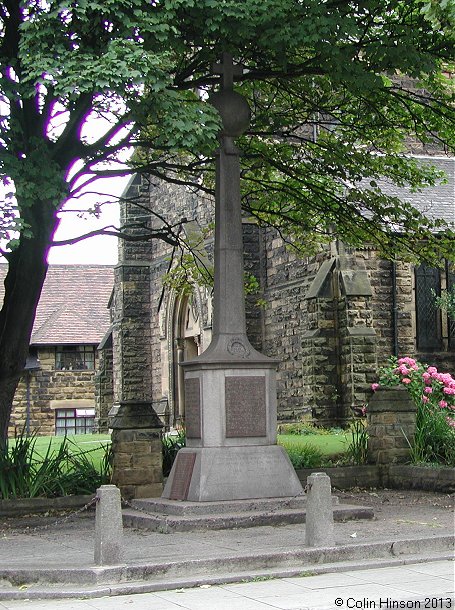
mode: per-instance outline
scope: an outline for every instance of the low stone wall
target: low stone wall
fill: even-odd
[[[66,496],[54,498],[27,498],[7,500],[0,499],[0,517],[15,517],[38,513],[42,513],[54,510],[78,510],[91,502],[96,494],[91,495],[73,496]]]
[[[424,490],[451,493],[455,492],[455,468],[445,467],[434,468],[425,466],[409,466],[396,464],[388,467],[387,479],[383,478],[383,486],[393,488],[417,489]]]
[[[330,476],[333,487],[344,490],[355,487],[368,488],[420,489],[435,492],[451,493],[455,492],[455,468],[445,467],[433,467],[409,465],[385,465],[343,466],[328,468],[297,469],[297,474],[303,486],[305,486],[307,477],[314,472],[323,472]]]
[[[323,472],[330,476],[332,486],[341,489],[347,489],[355,487],[365,488],[376,487],[380,487],[381,477],[380,468],[375,465],[370,465],[366,466],[344,466],[324,468],[310,468],[297,470],[297,475],[303,486],[306,485],[307,476],[315,472]]]
[[[363,466],[342,466],[330,468],[321,468],[301,469],[296,471],[299,479],[304,487],[307,482],[307,477],[315,472],[324,472],[330,477],[332,486],[338,489],[349,489],[354,487],[365,488],[376,488],[417,489],[434,492],[451,493],[455,492],[455,468],[445,467],[434,468],[425,466],[403,465],[367,465]],[[0,517],[15,517],[28,514],[41,513],[51,510],[76,510],[88,504],[93,498],[94,494],[90,496],[69,496],[57,498],[40,498],[8,500],[0,500]]]

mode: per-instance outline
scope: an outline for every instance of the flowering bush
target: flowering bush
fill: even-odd
[[[439,462],[455,466],[455,379],[448,373],[440,373],[436,367],[423,364],[410,357],[399,358],[391,357],[386,366],[379,370],[379,383],[375,383],[371,386],[374,392],[380,387],[389,386],[404,385],[412,398],[417,407],[416,432],[412,449],[413,461],[428,462]]]

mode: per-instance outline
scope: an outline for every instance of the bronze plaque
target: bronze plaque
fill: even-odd
[[[225,378],[225,399],[226,421],[226,438],[245,437],[261,437],[266,436],[266,403],[265,380],[265,376],[230,376]]]
[[[201,439],[201,416],[200,393],[200,382],[199,378],[190,378],[185,380],[185,426],[187,438],[197,439]]]
[[[196,457],[196,453],[190,453],[187,452],[183,453],[178,453],[176,458],[177,462],[175,466],[170,494],[170,500],[180,500],[182,501],[187,499],[192,476],[195,461]]]

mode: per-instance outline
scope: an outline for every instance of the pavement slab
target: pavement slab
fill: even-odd
[[[454,585],[454,562],[449,560],[352,571],[348,569],[343,571],[295,578],[287,578],[241,583],[178,589],[114,597],[102,597],[95,599],[57,600],[0,600],[0,610],[267,610],[329,610],[357,608],[365,609],[378,608],[385,610],[393,608],[455,608]],[[414,583],[416,574],[420,576],[420,584],[425,593],[417,595],[408,591],[403,583]]]
[[[370,596],[380,596],[388,592],[392,596],[422,597],[430,593],[441,596],[453,591],[453,566],[448,560],[453,558],[454,526],[453,497],[445,494],[383,490],[350,490],[348,502],[365,506],[370,498],[375,514],[374,520],[335,523],[335,546],[325,549],[305,548],[305,524],[298,524],[196,532],[163,533],[125,527],[122,566],[100,567],[94,566],[94,512],[76,513],[59,520],[58,515],[36,515],[0,520],[0,609],[34,607],[29,604],[41,603],[44,608],[66,608],[64,600],[83,610],[96,607],[98,601],[109,605],[99,607],[140,607],[141,596],[152,596],[152,609],[196,607],[213,595],[220,595],[214,610],[228,605],[230,596],[237,601],[230,609],[244,607],[307,608],[300,600],[300,588],[305,594],[305,600],[318,593],[319,604],[330,604],[330,596],[337,587],[344,593],[354,592],[356,596],[368,590]]]

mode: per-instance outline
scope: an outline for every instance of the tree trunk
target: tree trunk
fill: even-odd
[[[21,235],[18,247],[8,256],[8,270],[5,280],[5,290],[3,306],[0,312],[0,450],[7,448],[8,428],[14,395],[23,372],[29,348],[29,344],[37,307],[48,268],[47,255],[50,241],[58,223],[54,206],[49,202],[37,201],[26,212],[26,221],[30,229],[31,237]]]

